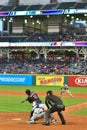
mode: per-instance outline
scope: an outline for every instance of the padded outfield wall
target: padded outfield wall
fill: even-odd
[[[21,85],[25,86],[23,85],[28,86],[62,86],[63,82],[67,83],[69,86],[70,87],[87,87],[87,75],[31,75],[17,74],[18,75],[12,74],[0,74],[0,85]]]
[[[22,75],[18,74],[0,74],[0,85],[20,85],[31,86],[37,84],[33,82],[35,81],[35,76],[29,75],[24,75],[20,74]]]
[[[40,85],[43,86],[41,85],[50,86],[61,86],[63,83],[64,82],[68,84],[70,88],[71,87],[73,87],[71,86],[76,87],[87,87],[87,76],[85,75],[86,76],[82,75],[69,75],[65,76],[55,75],[39,75],[41,76],[36,76],[36,85]]]

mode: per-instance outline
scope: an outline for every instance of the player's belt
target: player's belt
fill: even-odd
[[[57,104],[57,107],[61,109],[61,110],[65,110],[65,105],[61,105]]]

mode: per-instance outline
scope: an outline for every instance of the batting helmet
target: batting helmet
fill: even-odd
[[[28,89],[26,89],[25,93],[29,95],[30,95],[30,90]]]

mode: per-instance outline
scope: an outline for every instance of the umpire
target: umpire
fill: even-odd
[[[43,125],[50,125],[50,114],[56,112],[57,112],[60,119],[62,123],[62,125],[65,125],[66,123],[63,115],[62,112],[63,111],[65,110],[65,104],[64,106],[63,102],[59,97],[55,96],[51,90],[50,90],[48,91],[47,91],[45,99],[45,103],[48,108],[45,112],[45,117],[44,115],[45,119],[45,123],[44,121]]]

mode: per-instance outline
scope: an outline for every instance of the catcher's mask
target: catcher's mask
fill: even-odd
[[[49,92],[48,90],[46,94],[48,95],[52,95],[53,94],[52,90],[49,90]]]
[[[25,93],[29,95],[30,95],[30,90],[28,89],[26,89]]]

